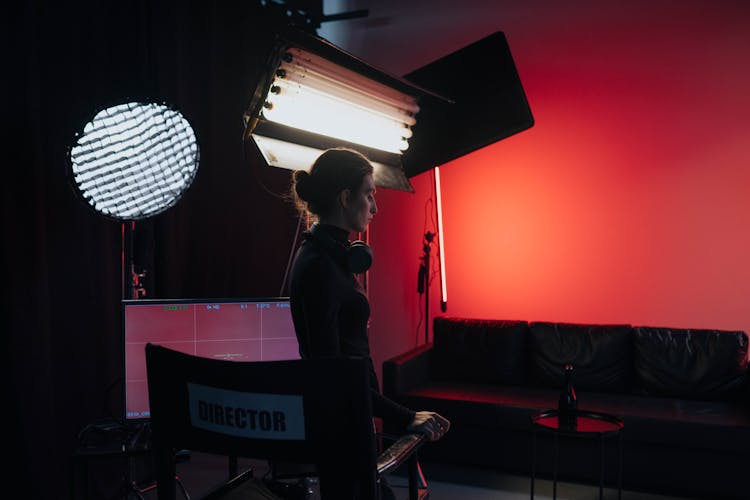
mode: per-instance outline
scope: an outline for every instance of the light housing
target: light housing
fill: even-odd
[[[386,73],[367,64],[324,39],[306,32],[289,28],[277,35],[267,58],[266,71],[257,86],[243,118],[245,123],[245,139],[252,139],[268,165],[293,170],[309,168],[319,154],[330,147],[348,147],[358,150],[370,159],[375,169],[374,176],[376,185],[410,192],[414,191],[404,172],[401,158],[412,135],[411,128],[418,118],[421,100],[427,98],[451,103],[451,101],[398,77]]]

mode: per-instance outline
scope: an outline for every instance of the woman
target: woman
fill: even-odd
[[[336,357],[365,357],[370,362],[370,383],[374,415],[383,419],[385,428],[399,432],[421,432],[431,441],[439,439],[449,428],[450,422],[439,414],[427,411],[413,411],[383,396],[371,360],[368,338],[369,302],[355,276],[368,263],[369,249],[366,245],[352,246],[348,239],[350,233],[364,231],[377,212],[373,167],[365,156],[351,149],[335,148],[326,151],[317,158],[309,171],[294,171],[291,194],[303,216],[311,215],[317,220],[297,253],[291,274],[290,297],[292,314],[301,356],[305,358]]]

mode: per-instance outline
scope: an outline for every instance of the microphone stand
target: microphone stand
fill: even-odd
[[[425,295],[425,302],[424,306],[425,310],[425,344],[429,344],[429,277],[430,261],[431,245],[435,235],[434,233],[428,231],[424,236],[423,255],[420,259],[422,262],[420,265],[418,277],[418,293]]]

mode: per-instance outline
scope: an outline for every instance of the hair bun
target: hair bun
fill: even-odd
[[[311,176],[306,170],[300,170],[295,172],[294,176],[295,184],[295,189],[297,194],[299,198],[305,201],[309,201]]]

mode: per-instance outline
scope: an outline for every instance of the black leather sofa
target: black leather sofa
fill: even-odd
[[[741,331],[697,330],[625,325],[596,325],[438,317],[434,321],[434,342],[383,362],[383,391],[388,396],[412,408],[438,411],[452,421],[451,430],[439,441],[422,448],[422,459],[487,467],[513,474],[530,475],[532,455],[532,415],[540,410],[556,408],[564,376],[564,365],[572,362],[579,409],[620,416],[626,424],[622,432],[622,478],[625,489],[702,498],[750,498],[750,375],[748,371],[748,335]],[[560,441],[559,480],[598,484],[601,450],[589,440],[562,436]],[[553,437],[537,432],[536,477],[552,477]],[[617,486],[618,447],[605,442],[606,485]]]

